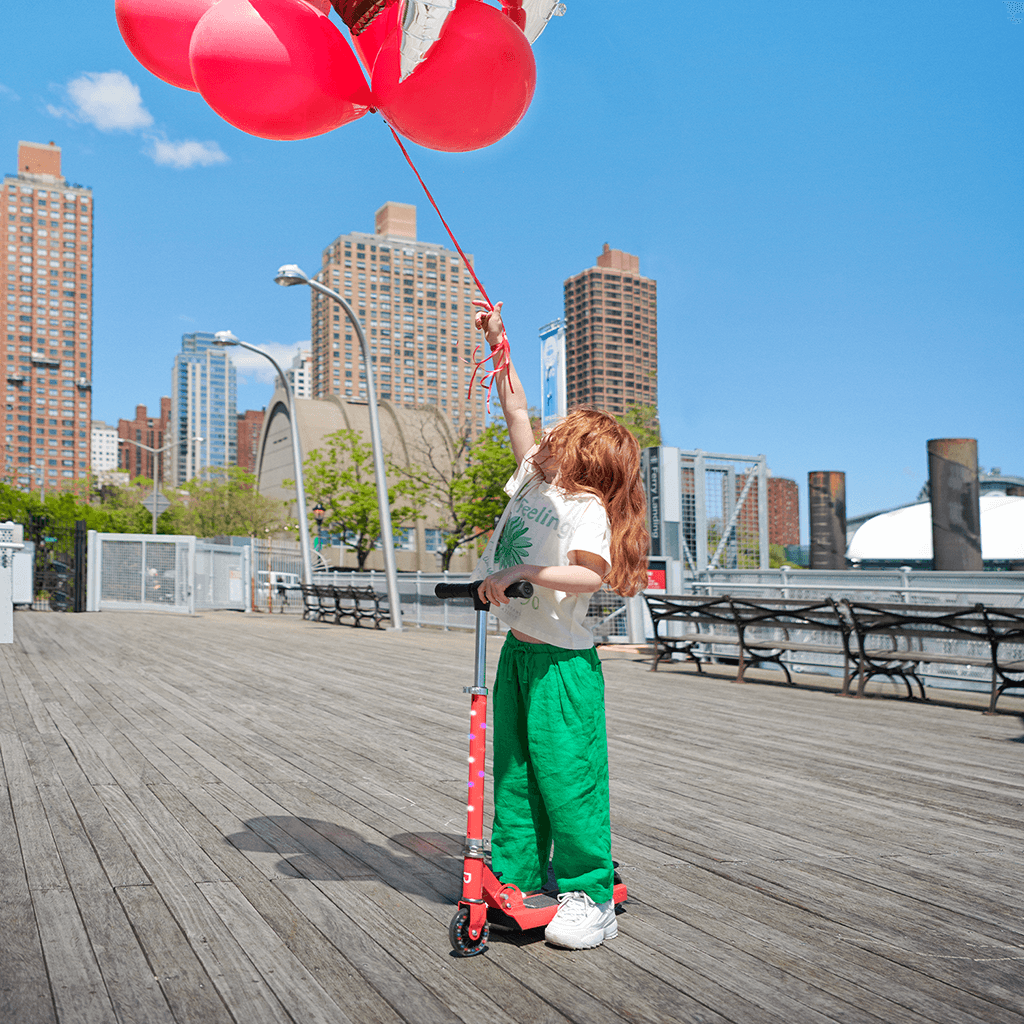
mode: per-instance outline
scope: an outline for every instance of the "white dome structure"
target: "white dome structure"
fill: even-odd
[[[874,516],[860,526],[849,543],[846,557],[857,562],[895,561],[916,562],[933,559],[931,508],[930,502],[923,502]],[[1024,562],[1024,497],[991,493],[980,496],[982,556],[986,562]]]

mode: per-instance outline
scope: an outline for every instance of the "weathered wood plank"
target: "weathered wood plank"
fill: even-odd
[[[0,892],[0,919],[3,923],[3,939],[0,943],[0,1022],[32,1022],[36,1024],[56,1024],[57,1014],[46,969],[32,900],[27,891],[21,892]]]
[[[135,1024],[174,1024],[174,1016],[142,949],[120,901],[112,890],[76,892],[76,900],[113,1009],[119,1021],[131,1021]]]
[[[146,954],[152,972],[178,1024],[186,1024],[193,1021],[205,1024],[235,1024],[216,987],[172,914],[154,886],[121,887],[117,894]]]
[[[59,1019],[90,1024],[117,1024],[117,1017],[111,1002],[74,897],[68,889],[50,888],[32,891],[32,900],[39,929],[51,988]]]
[[[7,735],[0,735],[0,755],[3,761],[10,800],[28,886],[32,890],[67,888],[69,884],[55,844],[43,802],[35,784],[30,763],[22,744],[18,739]]]

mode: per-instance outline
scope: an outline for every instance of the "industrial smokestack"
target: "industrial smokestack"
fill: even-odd
[[[845,473],[836,471],[821,471],[808,473],[810,537],[810,569],[846,569],[846,520]]]
[[[933,542],[933,568],[937,571],[956,571],[979,572],[983,570],[981,545],[980,496],[976,439],[934,439],[927,442]]]

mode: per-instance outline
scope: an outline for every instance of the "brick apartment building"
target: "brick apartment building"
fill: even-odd
[[[767,482],[768,486],[768,521],[769,543],[785,546],[796,546],[800,544],[799,490],[796,481],[784,478],[769,477]]]
[[[657,406],[657,282],[639,274],[639,257],[609,247],[606,242],[594,265],[564,282],[564,301],[566,372],[566,402],[568,410],[580,404],[591,405],[613,414],[620,414],[633,405]]]
[[[136,405],[136,417],[132,420],[119,418],[117,430],[118,437],[127,441],[134,441],[155,450],[162,448],[170,439],[168,434],[171,412],[171,399],[163,396],[160,400],[160,417],[149,417],[147,405]],[[128,473],[130,480],[140,476],[153,480],[163,481],[167,478],[163,468],[165,464],[165,456],[161,454],[155,476],[153,454],[135,444],[125,443],[119,445],[118,468]]]
[[[7,206],[0,215],[6,230],[6,275],[0,275],[0,318],[7,328],[3,367],[6,380],[6,444],[0,453],[2,477],[21,489],[58,489],[88,478],[91,458],[91,372],[92,362],[93,198],[91,189],[66,181],[61,172],[61,148],[53,144],[18,142],[16,173],[4,176],[2,187]]]
[[[237,416],[237,448],[236,461],[238,466],[252,473],[256,473],[256,468],[258,453],[258,445],[265,416],[265,410],[247,410]]]
[[[480,337],[472,327],[478,290],[457,252],[442,245],[417,239],[415,205],[387,201],[376,213],[374,234],[355,231],[337,237],[323,250],[320,279],[349,300],[367,336],[379,398],[400,406],[436,405],[457,434],[479,435],[485,425],[484,390],[478,387],[468,396],[472,370],[469,360]],[[332,395],[351,400],[366,400],[366,382],[358,341],[344,314],[335,302],[313,290],[311,298],[311,350],[312,398],[322,399]]]

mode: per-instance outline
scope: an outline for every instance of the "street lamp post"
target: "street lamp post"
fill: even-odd
[[[341,306],[355,330],[359,340],[366,374],[367,400],[379,514],[381,539],[385,566],[385,573],[392,626],[394,630],[402,630],[400,598],[398,589],[390,506],[384,462],[372,362],[366,337],[361,325],[353,309],[343,296],[314,279],[310,278],[296,265],[285,265],[279,268],[275,281],[282,286],[304,284],[332,299]]]
[[[158,465],[156,456],[174,447],[177,442],[172,442],[160,448],[155,449],[140,442],[127,438],[118,438],[118,444],[130,443],[153,454],[153,469],[154,473],[152,507],[152,534],[156,536],[158,514],[157,507],[158,485]],[[203,441],[201,437],[192,437],[191,441]]]
[[[303,582],[307,585],[312,584],[312,563],[310,549],[310,538],[307,514],[301,451],[298,426],[297,412],[293,390],[287,376],[274,358],[261,349],[240,340],[231,331],[217,331],[215,335],[214,344],[225,347],[232,346],[240,347],[261,355],[270,361],[277,372],[286,395],[291,426],[292,452],[296,491],[297,509],[300,537],[300,545],[303,563]]]

